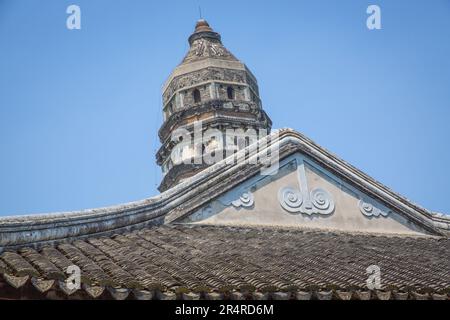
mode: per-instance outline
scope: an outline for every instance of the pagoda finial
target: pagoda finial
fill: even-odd
[[[208,22],[204,19],[198,19],[196,23],[194,32],[189,38],[189,42],[192,46],[193,41],[200,38],[208,38],[220,42],[221,40],[220,34],[217,34],[219,33],[213,31]]]
[[[213,31],[209,24],[206,20],[201,18],[201,19],[198,20],[195,27],[195,33],[201,32],[205,32],[209,31],[209,32]]]

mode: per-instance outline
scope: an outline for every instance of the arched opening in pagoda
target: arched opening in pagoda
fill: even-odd
[[[234,90],[230,85],[227,89],[227,93],[228,99],[233,100],[234,100],[235,95]]]
[[[194,103],[199,103],[201,102],[201,98],[200,91],[197,89],[196,88],[193,92],[193,97]]]

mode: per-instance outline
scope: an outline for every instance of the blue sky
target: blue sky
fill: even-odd
[[[258,79],[264,107],[274,122],[274,128],[291,127],[301,132],[345,160],[411,200],[431,210],[450,213],[450,203],[447,198],[450,187],[450,153],[448,140],[450,136],[450,1],[380,1],[237,1],[158,1],[48,0],[44,1],[0,0],[0,215],[36,213],[85,209],[142,199],[156,194],[161,175],[153,157],[158,146],[157,131],[162,122],[160,92],[162,84],[172,70],[181,60],[188,48],[187,38],[193,31],[200,3],[204,16],[215,30],[221,33],[225,46],[249,66]],[[369,4],[379,4],[382,14],[382,30],[369,31],[366,27],[366,9]],[[82,14],[81,30],[67,30],[66,25],[66,8],[71,4],[80,5]]]

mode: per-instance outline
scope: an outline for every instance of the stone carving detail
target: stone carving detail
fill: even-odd
[[[305,196],[299,191],[292,188],[281,188],[278,194],[280,205],[287,211],[294,214],[301,213],[310,215],[314,214],[327,215],[331,214],[334,210],[334,202],[331,195],[325,190],[320,188],[313,189],[310,193]]]
[[[390,209],[389,211],[385,211],[380,209],[376,207],[371,203],[363,201],[364,200],[359,200],[358,205],[360,210],[362,214],[368,217],[379,217],[381,216],[386,217],[391,213]]]
[[[205,49],[205,41],[201,40],[197,41],[195,41],[193,45],[193,48],[195,55],[200,56],[202,56]]]
[[[215,56],[223,56],[225,53],[224,49],[220,46],[216,44],[211,44],[210,47],[211,53]]]
[[[254,202],[254,198],[253,194],[249,191],[245,191],[247,192],[243,192],[241,196],[236,200],[231,203],[233,206],[238,208],[241,207],[249,207],[253,206]]]
[[[192,47],[193,53],[197,56],[201,57],[208,56],[224,56],[226,52],[225,51],[224,47],[219,43],[215,43],[205,40],[198,40],[193,43],[193,49]]]
[[[246,75],[246,71],[234,70],[222,69],[215,67],[209,67],[201,70],[188,73],[177,77],[173,79],[166,90],[163,95],[164,103],[167,103],[174,93],[179,90],[202,82],[219,80],[217,81],[229,81],[243,83],[243,84],[247,83],[256,91],[258,90],[257,85],[252,83],[250,77]]]

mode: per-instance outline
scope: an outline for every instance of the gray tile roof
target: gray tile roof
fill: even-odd
[[[401,298],[401,291],[410,298],[423,296],[448,299],[450,284],[450,239],[443,237],[415,237],[356,234],[296,229],[213,226],[164,225],[107,237],[91,238],[45,247],[39,250],[27,248],[1,253],[0,258],[0,273],[9,285],[17,287],[38,285],[47,280],[55,280],[44,294],[54,294],[64,289],[65,269],[73,263],[82,269],[83,294],[91,297],[138,298],[257,298],[318,298],[335,297],[342,299],[369,296],[373,298],[387,294],[391,297]],[[378,265],[381,270],[381,291],[369,292],[366,285],[367,274],[366,270],[369,265]]]

